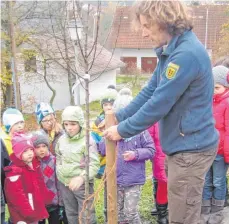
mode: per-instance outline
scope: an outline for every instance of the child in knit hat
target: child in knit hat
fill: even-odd
[[[122,88],[118,93],[116,100],[114,101],[113,108],[116,112],[117,111],[123,108],[129,104],[133,99],[132,92],[129,88]]]
[[[49,141],[48,136],[43,133],[39,131],[38,131],[33,134],[33,143],[35,155],[38,160],[39,160],[40,164],[41,171],[43,175],[46,186],[55,196],[54,197],[51,204],[47,205],[46,207],[49,214],[48,223],[51,224],[59,224],[61,223],[60,218],[60,213],[62,213],[63,209],[62,203],[59,190],[59,183],[56,176],[56,159],[49,150]],[[64,212],[62,218],[65,224],[66,223],[67,223],[66,217],[64,217]],[[39,222],[39,224],[45,224],[45,220]]]
[[[3,147],[5,147],[8,154],[9,157],[12,153],[12,141],[11,143],[12,138],[15,133],[20,133],[24,132],[25,125],[24,118],[21,112],[18,110],[14,108],[9,108],[5,110],[2,117],[2,121],[4,126],[0,131],[0,135],[3,145]],[[4,182],[5,178],[4,171],[1,179],[2,185],[3,186],[4,186]],[[3,192],[4,192],[4,188],[3,187]]]
[[[8,154],[11,155],[12,153],[12,149],[11,138],[13,137],[14,133],[20,132],[24,132],[25,125],[24,118],[21,112],[18,110],[14,108],[9,108],[3,113],[2,120],[4,127],[5,131],[4,133],[4,130],[1,130],[1,138],[3,141],[6,147]]]
[[[213,73],[215,85],[213,104],[213,112],[216,123],[215,126],[219,132],[220,136],[218,149],[218,153],[211,167],[206,176],[203,194],[202,211],[202,218],[209,221],[207,223],[221,223],[223,216],[222,211],[224,207],[225,198],[226,194],[226,174],[229,162],[229,69],[224,66],[220,65],[213,68]]]
[[[94,191],[93,186],[93,179],[98,171],[99,167],[99,160],[97,151],[97,147],[95,142],[91,137],[89,144],[89,155],[87,154],[86,145],[86,141],[84,133],[84,116],[83,112],[81,108],[77,106],[69,106],[65,108],[62,114],[62,123],[64,127],[65,134],[61,136],[57,143],[55,150],[56,156],[56,169],[57,177],[60,182],[60,191],[63,198],[64,205],[68,221],[69,224],[73,224],[78,223],[79,216],[83,208],[83,204],[85,199],[85,191],[86,169],[86,165],[88,161],[89,165],[89,193],[93,194]],[[89,223],[92,224],[96,223],[95,210],[93,205],[92,207],[93,197],[89,202],[89,209],[90,219]],[[87,223],[84,210],[82,213],[82,223]],[[87,160],[88,156],[89,156],[89,160]]]
[[[153,158],[155,150],[154,143],[148,131],[145,131],[133,137],[121,140],[117,142],[117,168],[116,166],[117,182],[118,219],[118,223],[133,223],[140,224],[141,222],[140,216],[138,210],[138,204],[140,200],[141,190],[141,186],[144,185],[146,179],[145,172],[145,161],[149,159]],[[124,87],[119,93],[114,103],[113,108],[115,112],[127,106],[131,101],[133,99],[132,94],[130,89]],[[99,142],[98,147],[99,152],[104,156],[106,152],[104,138],[103,141]]]
[[[50,204],[54,196],[52,192],[48,191],[45,185],[40,169],[39,165],[34,158],[34,149],[32,141],[32,136],[27,135],[23,134],[17,134],[12,137],[13,153],[11,157],[12,164],[4,169],[6,174],[5,185],[5,192],[9,210],[11,217],[11,221],[16,224],[17,223],[26,223],[30,224],[38,223],[39,220],[49,217],[45,207],[46,204]]]
[[[55,155],[55,149],[56,143],[61,135],[63,134],[62,126],[57,122],[55,112],[53,108],[47,103],[42,102],[38,104],[37,103],[35,111],[37,120],[37,121],[41,128],[41,132],[42,131],[48,136],[50,144],[49,151],[50,149],[51,153]]]

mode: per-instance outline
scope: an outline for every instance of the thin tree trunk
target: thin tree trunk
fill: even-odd
[[[5,93],[5,97],[4,101],[5,100],[4,104],[5,108],[10,107],[14,106],[13,105],[13,90],[12,85],[8,85],[7,83]]]
[[[74,98],[72,92],[72,88],[71,77],[70,64],[69,66],[70,61],[68,53],[67,43],[66,39],[66,37],[67,39],[66,34],[64,29],[64,40],[65,52],[67,65],[67,69],[68,83],[69,89],[70,101],[70,105],[74,105]]]
[[[90,116],[89,110],[90,112],[89,103],[89,79],[85,79],[85,89],[86,97],[85,95],[86,111],[86,141],[87,157],[88,155],[87,162],[88,164],[86,166],[86,177],[85,190],[86,198],[90,197],[89,196],[89,163],[90,161],[89,156],[90,150],[89,152],[90,138],[90,134],[89,130],[90,126]],[[86,219],[87,224],[91,223],[90,222],[90,215],[89,206],[87,202],[86,213]]]
[[[43,62],[44,70],[44,78],[45,82],[48,87],[52,92],[52,96],[50,100],[50,104],[52,107],[55,98],[56,96],[56,90],[53,88],[52,87],[49,83],[47,79],[47,61],[45,58]]]
[[[6,84],[5,86],[4,95],[2,91],[2,93],[4,97],[4,106],[5,108],[12,107],[13,105],[13,88],[12,84]],[[11,63],[7,63],[6,65],[7,69],[7,71],[11,71],[10,64]],[[3,91],[3,88],[2,89]]]
[[[88,67],[89,69],[88,62],[87,54],[88,50],[88,26],[89,14],[90,4],[88,4],[88,9],[87,18],[85,26],[84,52],[85,62],[85,76],[86,74],[85,81],[85,89],[86,97],[85,95],[86,111],[86,147],[88,159],[87,158],[88,163],[86,166],[86,174],[87,172],[86,179],[85,190],[86,198],[89,197],[89,156],[90,150],[89,152],[90,139],[90,135],[89,131],[90,127],[90,123],[89,98],[89,80]],[[87,203],[86,212],[86,224],[90,224],[90,213],[89,206]]]
[[[14,96],[15,105],[18,110],[21,110],[21,102],[20,93],[17,68],[16,55],[16,49],[15,32],[13,18],[12,19],[13,11],[13,1],[9,2],[9,14],[10,32],[11,50],[11,54],[12,64],[11,68],[13,75],[14,73],[13,80],[13,84],[15,88],[14,90],[15,98]]]

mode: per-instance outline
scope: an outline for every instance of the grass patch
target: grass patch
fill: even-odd
[[[116,79],[116,83],[119,84],[124,84],[130,82],[132,82],[135,78],[135,76],[125,75],[119,75],[121,76],[117,76]],[[141,81],[146,81],[150,78],[147,76],[140,76],[137,78]]]
[[[95,113],[97,112],[99,114],[101,111],[101,105],[99,100],[91,102],[89,106],[90,110],[90,112]],[[84,105],[81,106],[84,111],[85,111],[86,107],[85,103]]]

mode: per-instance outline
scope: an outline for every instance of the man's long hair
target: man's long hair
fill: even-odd
[[[172,36],[178,35],[183,33],[183,32],[187,30],[191,30],[193,27],[191,18],[186,7],[180,1],[174,0],[167,1],[159,0],[140,0],[135,3],[133,10],[134,8],[134,25],[136,29],[140,28],[140,15],[141,15],[145,16],[148,20],[150,24],[154,24],[157,23],[160,27],[161,29],[165,30]]]

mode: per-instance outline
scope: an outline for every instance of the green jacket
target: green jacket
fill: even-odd
[[[57,176],[58,180],[67,186],[72,178],[77,176],[81,176],[86,177],[86,155],[85,136],[81,133],[71,138],[66,134],[62,135],[59,139],[56,146],[55,150],[56,156],[56,168]],[[97,147],[95,141],[90,137],[89,156],[90,160],[89,165],[89,179],[92,180],[97,173],[99,168],[99,157],[97,151]]]

